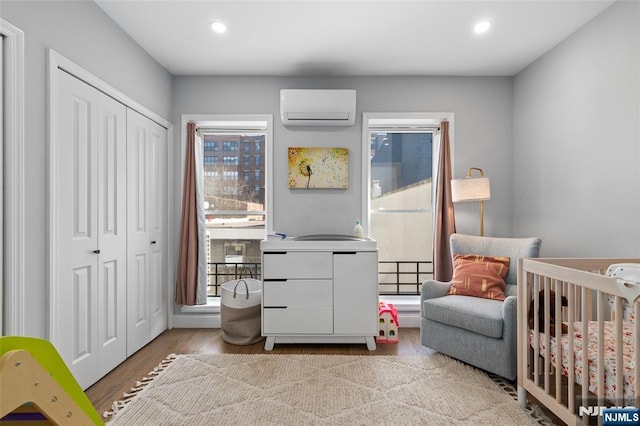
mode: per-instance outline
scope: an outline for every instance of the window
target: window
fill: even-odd
[[[226,165],[238,165],[238,157],[236,156],[224,156],[223,159],[223,164]]]
[[[238,172],[236,171],[224,171],[224,180],[238,180]]]
[[[260,166],[261,160],[260,162],[260,157],[261,156],[258,155],[254,156],[255,166]]]
[[[387,118],[372,118],[373,114],[365,114],[366,147],[364,151],[368,165],[365,194],[369,194],[365,215],[369,236],[378,241],[379,259],[379,294],[384,295],[419,295],[421,282],[432,277],[432,244],[433,236],[432,185],[434,176],[437,141],[436,133],[439,120],[426,118],[422,119],[397,115]]]
[[[238,142],[236,141],[230,141],[226,140],[222,142],[223,147],[223,151],[238,151]]]
[[[204,158],[204,162],[205,166],[216,164],[218,161],[218,157],[216,156],[205,156]]]
[[[261,270],[260,242],[266,235],[267,207],[267,193],[264,180],[266,164],[264,160],[256,164],[251,159],[251,155],[242,155],[242,160],[236,153],[240,148],[243,152],[251,152],[258,144],[260,152],[266,153],[272,118],[268,120],[242,122],[246,127],[238,126],[238,122],[215,121],[215,126],[199,128],[204,158],[203,183],[205,219],[206,225],[205,243],[207,247],[208,269],[208,295],[214,297],[220,295],[220,284],[238,277],[240,273],[260,278]],[[221,157],[221,161],[211,159],[210,153],[216,145],[225,153]],[[214,121],[206,121],[209,126]]]

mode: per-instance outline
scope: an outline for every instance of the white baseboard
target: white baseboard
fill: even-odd
[[[173,319],[173,328],[221,328],[220,309],[220,298],[210,298],[207,304],[193,307],[180,307],[180,313],[174,314]],[[420,328],[420,309],[418,296],[386,296],[379,299],[393,304],[398,313],[399,328]]]
[[[184,314],[175,314],[173,318],[173,328],[221,328],[221,319],[219,313]],[[420,317],[419,312],[398,312],[398,320],[400,328],[419,328],[420,324]]]
[[[399,328],[420,328],[420,316],[419,312],[398,312],[398,318]]]
[[[206,314],[174,314],[173,319],[173,328],[220,328],[221,324],[220,313],[208,313]]]

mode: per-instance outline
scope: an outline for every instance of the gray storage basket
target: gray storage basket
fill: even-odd
[[[227,282],[221,285],[221,326],[223,333],[223,340],[228,343],[238,345],[248,345],[256,343],[262,340],[261,331],[261,309],[262,287],[261,281],[253,278],[240,278],[240,279]]]

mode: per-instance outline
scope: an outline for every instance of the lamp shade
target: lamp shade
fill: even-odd
[[[475,201],[490,200],[490,183],[489,178],[485,177],[466,177],[468,178],[456,179],[451,180],[452,200],[453,202],[466,201]]]

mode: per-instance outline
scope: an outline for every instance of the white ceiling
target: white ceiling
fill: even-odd
[[[155,59],[174,75],[471,75],[512,76],[556,45],[611,4],[614,0],[504,0],[500,1],[375,0],[95,0],[97,4]],[[472,27],[480,18],[492,21],[492,29],[482,36],[474,35]],[[212,20],[221,20],[229,26],[226,34],[218,35],[212,32],[209,25]]]

